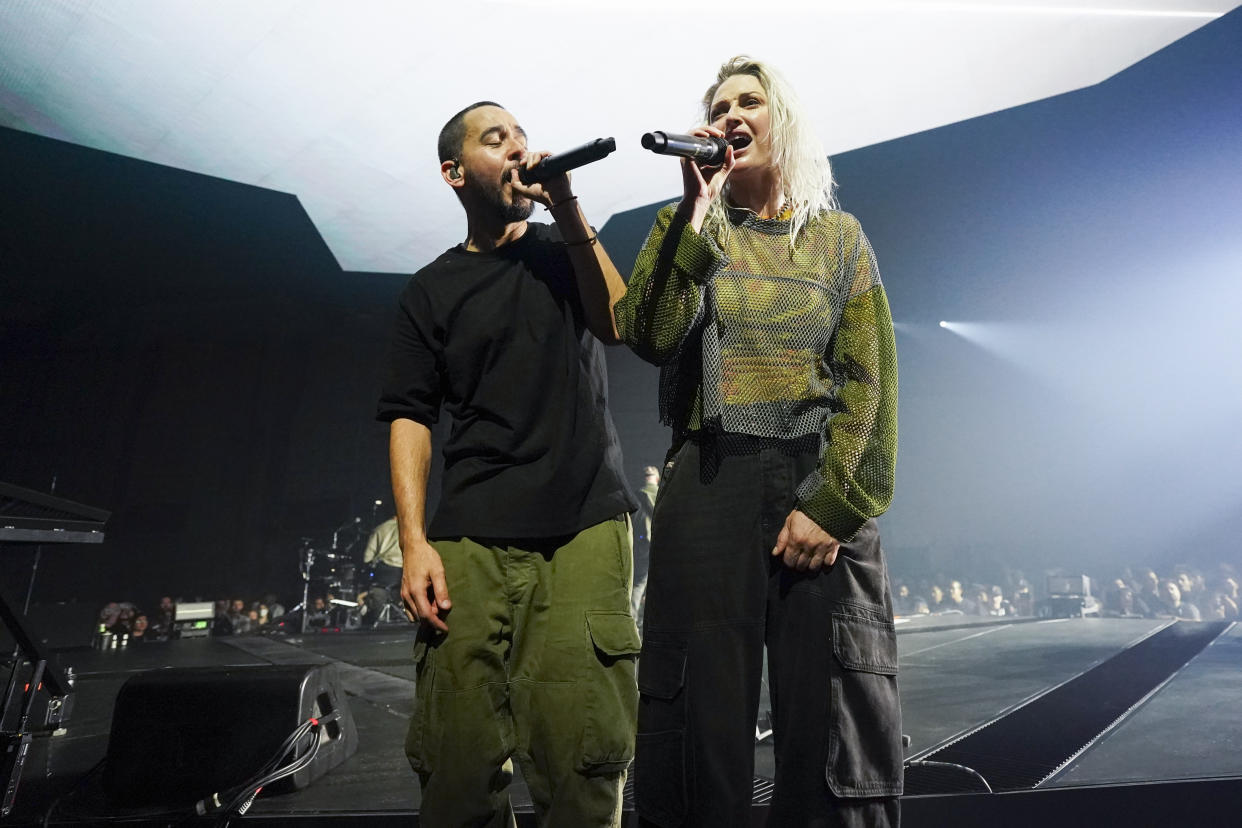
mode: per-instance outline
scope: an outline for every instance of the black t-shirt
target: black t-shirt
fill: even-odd
[[[521,238],[493,252],[468,252],[459,244],[413,275],[402,293],[377,420],[408,418],[431,427],[444,407],[454,420],[444,448],[445,466],[440,503],[427,531],[430,537],[528,538],[569,534],[637,507],[624,477],[617,433],[606,408],[607,382],[603,347],[586,328],[573,269],[556,230],[533,222]]]

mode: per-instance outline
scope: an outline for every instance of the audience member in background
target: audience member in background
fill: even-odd
[[[938,614],[948,609],[948,602],[942,588],[938,584],[934,583],[929,588],[929,593],[928,606],[930,614]]]
[[[138,643],[154,640],[155,637],[149,633],[149,622],[148,617],[144,614],[138,614],[134,619],[133,626],[131,632],[131,641]]]
[[[999,585],[993,585],[989,591],[985,614],[992,617],[1004,617],[1011,616],[1015,614],[1012,604],[1005,598],[1004,591]]]
[[[894,604],[894,614],[898,616],[908,616],[916,614],[916,600],[911,594],[909,587],[906,583],[902,582],[896,585],[893,598]]]
[[[321,595],[312,598],[308,618],[308,625],[314,627],[324,627],[328,625],[329,621],[329,613],[330,605],[328,599]]]
[[[244,600],[240,598],[235,598],[231,603],[228,615],[233,628],[234,634],[243,634],[251,631],[251,620]]]
[[[1200,612],[1202,617],[1204,608],[1204,596],[1202,591],[1195,586],[1195,574],[1183,569],[1175,570],[1173,579],[1177,584],[1182,603],[1195,606]]]
[[[116,622],[112,626],[109,631],[119,634],[128,634],[132,632],[134,619],[137,614],[136,608],[133,604],[126,602],[122,602],[120,606]]]
[[[1133,590],[1123,578],[1117,578],[1105,591],[1102,597],[1103,615],[1110,617],[1150,617],[1150,611],[1142,601],[1136,597]]]
[[[1236,604],[1228,595],[1222,584],[1218,584],[1214,589],[1205,591],[1208,597],[1200,606],[1201,617],[1206,620],[1227,620],[1232,621],[1238,619],[1238,608]]]
[[[156,611],[150,619],[150,628],[146,635],[166,639],[171,638],[174,628],[176,606],[172,597],[167,595],[161,597]]]
[[[279,600],[277,594],[269,592],[265,595],[263,600],[268,608],[269,620],[275,620],[280,618],[286,614],[286,608]]]
[[[111,633],[112,627],[115,625],[120,614],[120,605],[116,602],[110,602],[101,609],[97,620],[98,624],[104,627]]]
[[[1164,602],[1161,589],[1160,577],[1150,567],[1140,570],[1136,590],[1136,597],[1142,601],[1154,612],[1158,611]]]
[[[1224,576],[1218,583],[1215,591],[1217,595],[1215,602],[1223,608],[1225,620],[1237,620],[1239,616],[1239,606],[1238,585],[1237,580],[1230,576]]]
[[[230,604],[228,600],[218,600],[214,602],[214,616],[211,628],[211,634],[214,636],[224,636],[234,634],[234,628],[230,616]]]
[[[991,600],[991,594],[989,589],[985,586],[981,584],[973,584],[971,587],[971,596],[975,605],[975,614],[982,617],[990,616]]]
[[[965,596],[961,580],[954,580],[950,582],[946,601],[942,611],[957,611],[967,615],[976,615],[978,608],[975,601]]]
[[[1200,609],[1202,615],[1207,618],[1208,608],[1214,603],[1216,590],[1209,588],[1207,577],[1198,572],[1192,573],[1193,595],[1193,601]]]
[[[1239,601],[1239,584],[1237,578],[1231,574],[1225,574],[1221,580],[1222,588],[1226,595],[1232,599],[1236,605]]]
[[[1172,579],[1166,579],[1161,582],[1162,602],[1161,606],[1157,613],[1162,616],[1197,621],[1201,620],[1201,614],[1196,606],[1183,601],[1177,583]]]

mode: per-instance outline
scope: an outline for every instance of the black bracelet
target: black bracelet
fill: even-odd
[[[574,242],[564,242],[565,246],[579,246],[593,244],[597,241],[598,235],[593,235],[583,240]]]
[[[549,212],[559,207],[572,201],[577,201],[577,196],[571,196],[563,200],[549,205],[546,208]]]

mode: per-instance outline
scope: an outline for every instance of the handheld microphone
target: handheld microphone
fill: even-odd
[[[519,170],[519,180],[526,185],[542,183],[568,171],[604,158],[616,149],[616,143],[613,137],[597,139],[581,146],[560,154],[548,156],[531,168],[523,168]]]
[[[722,164],[725,159],[725,155],[728,144],[724,139],[713,137],[704,138],[687,135],[655,131],[643,135],[641,139],[642,147],[658,154],[674,155],[689,158],[701,164],[712,166]]]

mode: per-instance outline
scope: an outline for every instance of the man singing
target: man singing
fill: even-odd
[[[618,342],[612,309],[626,287],[578,206],[567,175],[525,187],[517,175],[549,154],[527,152],[525,133],[512,114],[493,102],[479,102],[454,115],[439,133],[441,178],[454,190],[467,216],[467,238],[414,275],[402,292],[378,419],[390,422],[390,459],[403,562],[401,594],[408,617],[421,624],[414,650],[418,687],[405,752],[422,785],[421,823],[430,828],[514,824],[507,788],[515,758],[528,785],[541,826],[619,826],[625,769],[632,758],[637,700],[634,666],[639,643],[629,604],[632,570],[627,514],[637,507],[624,479],[615,428],[607,411],[603,343]],[[432,427],[443,407],[451,416],[440,505],[425,530],[425,507]],[[556,225],[527,222],[536,202],[547,207]]]

